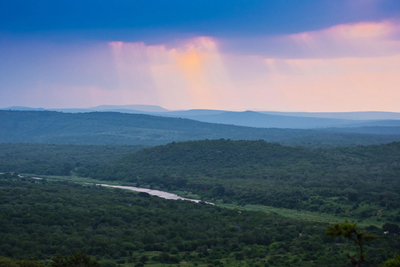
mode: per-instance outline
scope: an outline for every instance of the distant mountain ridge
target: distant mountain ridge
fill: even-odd
[[[251,127],[266,128],[288,128],[301,129],[314,128],[339,127],[344,127],[348,125],[354,124],[354,121],[333,119],[288,116],[263,114],[258,112],[251,111],[239,112],[228,112],[230,111],[218,114],[189,116],[182,116],[184,117],[204,122],[228,124]]]
[[[45,109],[43,108],[35,108],[20,106],[13,106],[9,107],[0,109],[1,110],[5,110],[22,111],[45,111]]]
[[[271,142],[277,142],[288,145],[299,145],[315,147],[324,146],[362,145],[388,143],[400,140],[400,135],[396,135],[390,132],[384,134],[365,134],[345,132],[336,132],[325,130],[283,129],[273,128],[259,128],[210,123],[181,118],[174,118],[140,114],[131,114],[112,112],[66,113],[51,111],[10,111],[0,111],[0,143],[37,143],[60,144],[93,145],[157,145],[180,141],[212,139],[253,140],[265,140]],[[400,127],[394,129],[400,131]]]
[[[52,109],[52,111],[56,111],[68,113],[84,113],[96,111],[99,112],[116,112],[134,114],[143,114],[168,117],[180,118],[184,118],[203,122],[225,124],[240,126],[263,128],[282,128],[301,129],[344,128],[367,127],[400,127],[400,113],[388,112],[350,112],[328,113],[287,112],[273,112],[261,111],[263,112],[249,111],[239,112],[235,111],[215,110],[197,109],[191,110],[171,111],[155,105],[125,105],[121,106],[111,105],[104,105],[85,109]],[[39,109],[24,107],[11,107],[3,110],[28,110],[43,111],[46,109],[38,108]],[[394,128],[390,130],[390,134],[400,134],[398,130]],[[388,128],[381,132],[388,135]],[[351,130],[346,130],[346,132],[354,132]]]
[[[351,112],[284,112],[264,111],[260,111],[260,113],[275,115],[295,116],[302,117],[326,118],[336,119],[357,120],[400,120],[400,113],[396,112],[371,111]]]
[[[89,108],[91,110],[102,111],[117,110],[115,109],[122,110],[131,110],[149,112],[168,112],[169,110],[159,106],[155,105],[100,105],[100,106]]]
[[[38,110],[42,111],[46,110],[51,111],[55,111],[71,113],[85,112],[102,111],[112,111],[117,110],[124,111],[128,113],[145,112],[155,113],[162,112],[167,112],[171,111],[160,106],[154,105],[98,105],[100,106],[85,108],[50,108],[46,109],[42,108],[35,108],[19,106],[14,106],[5,108],[1,108],[0,110],[17,110],[21,111],[30,110]]]

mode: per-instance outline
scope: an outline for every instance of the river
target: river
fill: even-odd
[[[163,191],[144,188],[135,187],[131,186],[123,186],[104,184],[96,184],[94,185],[101,186],[115,188],[124,189],[139,192],[144,192],[149,194],[152,195],[166,199],[175,200],[183,200],[190,201],[198,203],[202,201],[200,200],[181,197],[175,194]],[[31,177],[31,178],[39,180],[43,179],[44,178],[38,177]],[[204,203],[212,205],[216,205],[214,203],[208,202],[204,202]],[[25,176],[19,175],[17,176],[21,177]],[[93,184],[91,183],[85,183],[88,184]],[[4,174],[2,173],[0,173],[0,174]]]
[[[95,184],[98,186],[102,186],[130,190],[138,192],[144,192],[149,194],[152,195],[166,199],[177,200],[183,200],[190,201],[198,203],[202,200],[192,199],[181,197],[175,194],[163,191],[137,187],[129,186],[107,185],[109,184]],[[215,205],[214,203],[206,202],[204,202],[211,205]]]

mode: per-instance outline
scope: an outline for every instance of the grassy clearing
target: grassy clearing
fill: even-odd
[[[183,261],[176,263],[162,263],[152,258],[159,255],[163,252],[156,251],[151,252],[145,252],[141,253],[135,252],[132,255],[133,258],[135,258],[134,262],[129,263],[128,261],[129,257],[127,256],[119,258],[121,260],[125,260],[125,263],[119,263],[118,265],[118,260],[114,260],[106,259],[100,260],[99,263],[113,262],[117,264],[117,266],[132,267],[136,266],[138,264],[139,260],[138,260],[141,256],[145,255],[150,259],[145,264],[146,267],[155,267],[168,266],[173,267],[179,266],[196,267],[194,266],[202,267],[206,267],[210,266],[210,262],[207,262],[207,259],[203,258],[195,260]],[[232,258],[226,258],[222,259],[217,259],[225,265],[222,266],[235,266],[243,264],[246,265],[244,260],[242,261],[237,261]],[[169,254],[171,256],[178,256],[183,257],[185,253],[178,253],[178,255]],[[194,258],[199,253],[195,253],[195,252],[190,254]]]
[[[44,178],[46,179],[57,180],[72,181],[78,183],[88,183],[105,184],[116,185],[120,185],[125,184],[118,181],[107,181],[107,182],[100,180],[90,178],[86,177],[72,176],[57,176],[47,175],[43,175],[27,174],[23,173],[20,175],[26,176]]]
[[[357,219],[350,216],[339,216],[330,214],[297,210],[278,208],[269,206],[257,205],[250,205],[240,206],[232,204],[217,204],[218,206],[228,208],[232,208],[240,210],[244,210],[259,211],[275,214],[293,219],[303,220],[310,221],[328,223],[333,223],[342,222],[346,220],[357,222],[359,226],[364,227],[372,225],[381,228],[384,223],[383,221],[378,221],[375,219],[365,219],[361,221],[357,221]]]

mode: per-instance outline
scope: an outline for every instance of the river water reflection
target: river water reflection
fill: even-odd
[[[138,192],[143,192],[166,199],[179,200],[185,200],[194,202],[198,203],[202,201],[200,200],[192,199],[181,197],[175,194],[162,191],[158,190],[149,189],[130,186],[121,186],[115,185],[101,184],[97,184],[95,185],[102,186],[130,190]],[[213,205],[215,205],[214,203],[206,202],[205,203]]]

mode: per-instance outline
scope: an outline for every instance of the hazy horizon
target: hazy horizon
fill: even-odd
[[[168,109],[162,106],[153,104],[125,104],[121,105],[105,104],[94,106],[85,106],[76,108],[74,107],[54,107],[32,106],[21,106],[17,105],[13,106],[0,106],[0,109],[17,108],[27,108],[38,109],[51,110],[84,109],[88,109],[88,110],[97,108],[102,107],[109,107],[109,109],[132,109],[133,111],[134,107],[133,106],[151,107],[155,107],[165,109],[164,113],[165,112],[186,111],[195,110],[213,110],[217,111],[238,112],[244,112],[248,111],[259,112],[265,112],[288,113],[366,113],[370,112],[375,113],[400,113],[395,111],[370,110],[360,111],[361,110],[339,111],[328,112],[324,111],[312,111],[290,110],[266,110],[254,108],[255,109],[209,109],[205,108],[183,109]],[[127,107],[132,106],[132,108]],[[137,110],[140,111],[140,109]]]

